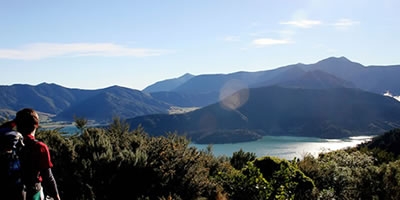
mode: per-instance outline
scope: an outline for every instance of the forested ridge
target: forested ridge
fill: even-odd
[[[169,199],[185,200],[214,199],[220,200],[265,199],[400,199],[400,167],[399,152],[393,151],[392,146],[399,146],[400,129],[395,129],[375,138],[371,142],[360,145],[358,147],[323,153],[316,157],[309,155],[291,160],[287,160],[268,156],[256,158],[255,153],[240,150],[229,156],[213,156],[211,144],[207,150],[200,150],[190,146],[190,142],[186,137],[171,133],[164,136],[149,136],[140,126],[132,131],[125,121],[115,118],[108,127],[97,128],[84,126],[86,121],[77,119],[76,124],[80,131],[73,135],[63,133],[58,129],[52,130],[38,129],[37,138],[47,143],[50,149],[54,165],[53,172],[57,180],[62,199],[67,200],[83,200],[94,199],[98,200],[115,199],[146,199],[150,200]]]

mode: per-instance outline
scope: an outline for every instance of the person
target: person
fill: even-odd
[[[60,200],[60,196],[58,190],[56,181],[51,169],[53,167],[48,146],[43,142],[35,139],[35,133],[39,126],[39,117],[37,112],[31,108],[24,108],[17,112],[14,120],[17,131],[23,135],[24,148],[21,152],[20,158],[22,171],[22,181],[25,186],[25,196],[26,200],[43,200],[47,196],[51,197],[56,200]]]

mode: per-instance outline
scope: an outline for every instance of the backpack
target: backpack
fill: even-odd
[[[23,189],[22,178],[22,174],[20,162],[18,154],[24,145],[23,142],[23,136],[18,132],[11,129],[1,128],[0,131],[0,195],[3,196],[7,194],[11,196],[15,195],[20,194]]]

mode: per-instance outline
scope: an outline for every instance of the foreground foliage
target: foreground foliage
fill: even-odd
[[[164,136],[150,137],[140,126],[130,132],[129,126],[118,118],[109,127],[99,128],[88,128],[79,123],[79,131],[74,135],[63,134],[60,130],[39,130],[37,137],[49,144],[54,164],[54,171],[62,198],[68,200],[76,200],[139,199],[157,200],[162,199],[180,199],[184,200],[205,199],[227,199],[236,200],[247,199],[252,200],[271,199],[400,199],[400,161],[392,156],[384,161],[378,161],[376,151],[367,148],[342,150],[321,154],[317,157],[307,155],[300,159],[295,159],[290,161],[269,156],[256,158],[254,153],[239,151],[234,153],[231,157],[223,156],[217,157],[212,154],[212,145],[206,150],[199,150],[194,147],[190,146],[190,141],[184,137],[171,133]],[[392,130],[391,134],[400,134],[400,130]],[[393,155],[386,149],[382,149],[389,155]]]

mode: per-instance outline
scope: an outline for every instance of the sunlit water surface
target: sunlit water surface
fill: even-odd
[[[277,136],[265,136],[261,139],[256,141],[230,144],[212,144],[212,151],[213,155],[218,156],[224,155],[228,156],[232,156],[233,152],[239,151],[241,149],[246,152],[251,152],[255,153],[257,157],[268,156],[274,156],[290,160],[294,158],[303,158],[304,155],[308,153],[316,157],[319,153],[337,150],[349,147],[353,147],[366,141],[371,140],[372,136],[360,136],[343,139],[324,139],[308,137]],[[198,144],[191,144],[199,149],[204,150],[206,149],[208,145]]]

